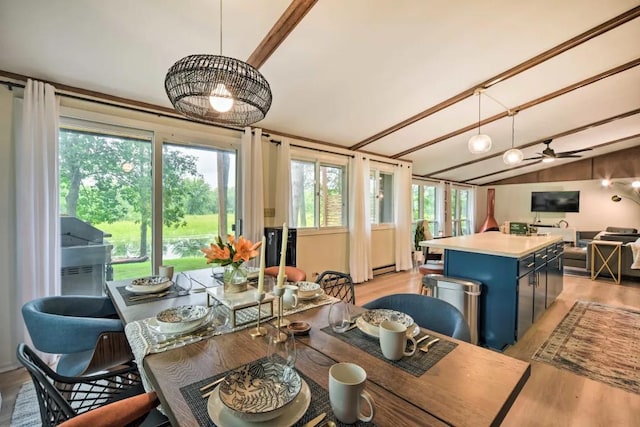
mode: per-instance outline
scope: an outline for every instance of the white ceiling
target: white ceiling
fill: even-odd
[[[409,0],[319,0],[260,69],[272,87],[273,104],[265,119],[257,124],[273,133],[291,134],[348,148],[400,122],[497,75],[600,24],[640,5],[633,0],[540,0],[532,3],[506,0],[461,1]],[[171,108],[163,87],[166,71],[178,58],[197,53],[220,54],[219,0],[110,0],[0,0],[0,70]],[[490,88],[482,98],[482,119],[498,114],[621,65],[640,58],[640,17],[628,22]],[[515,146],[525,145],[640,108],[640,66],[634,67],[519,112],[515,117]],[[556,165],[559,161],[510,170],[502,162],[500,154],[511,146],[511,117],[505,117],[481,128],[494,139],[490,153],[476,156],[466,150],[468,138],[478,130],[467,131],[401,157],[414,162],[413,174],[480,184]],[[222,54],[246,60],[286,9],[290,0],[225,0],[222,5]],[[363,151],[392,157],[477,122],[477,97],[472,96],[445,109],[359,148]],[[630,117],[554,139],[552,145],[557,152],[591,147],[640,134],[640,113]],[[640,136],[583,153],[586,158],[640,144]],[[545,147],[541,144],[523,149],[527,158]],[[491,155],[497,156],[457,168],[452,167]]]

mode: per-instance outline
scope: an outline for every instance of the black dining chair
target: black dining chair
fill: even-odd
[[[53,296],[36,299],[23,304],[22,315],[33,344],[37,350],[47,353],[60,355],[56,370],[59,374],[72,377],[94,373],[131,363],[133,356],[124,332],[124,327],[109,297],[95,296]]]
[[[389,309],[405,313],[411,316],[416,324],[424,328],[467,342],[471,342],[471,337],[469,327],[464,316],[456,307],[445,301],[429,296],[417,294],[394,294],[381,297],[366,304],[362,307],[369,309]]]
[[[17,349],[17,357],[20,363],[26,368],[32,379],[39,404],[41,420],[44,427],[55,426],[80,414],[102,407],[107,404],[144,393],[139,373],[136,365],[128,366],[121,369],[89,376],[72,377],[60,375],[51,369],[28,345],[21,343]],[[167,419],[158,410],[152,410],[141,425],[149,426],[166,425]]]
[[[354,285],[351,277],[349,274],[335,271],[325,271],[319,275],[316,281],[322,288],[326,294],[336,297],[352,304],[355,304],[355,296]]]

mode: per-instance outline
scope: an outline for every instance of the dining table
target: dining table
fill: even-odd
[[[308,334],[296,336],[296,353],[295,368],[311,386],[311,400],[326,398],[329,379],[329,367],[340,362],[353,362],[363,367],[367,374],[366,389],[375,400],[375,415],[371,425],[382,426],[491,426],[500,424],[530,376],[531,368],[529,363],[419,327],[419,336],[427,335],[443,340],[433,348],[447,344],[449,350],[437,362],[424,371],[410,372],[387,360],[364,347],[355,345],[330,330],[328,319],[330,305],[324,304],[288,315],[287,320],[307,322],[311,327]],[[146,355],[141,365],[152,388],[157,392],[164,412],[174,426],[216,425],[205,415],[208,401],[199,394],[197,387],[223,376],[232,369],[263,359],[268,353],[267,337],[251,335],[251,327],[224,333],[172,349]],[[201,292],[169,299],[151,299],[146,303],[127,306],[118,287],[123,286],[126,281],[107,283],[107,289],[124,323],[136,321],[153,316],[163,309],[180,304],[206,304],[206,295]],[[269,334],[274,334],[275,327],[268,323]]]

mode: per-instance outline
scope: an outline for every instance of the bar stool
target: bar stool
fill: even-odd
[[[423,276],[423,280],[420,281],[419,290],[419,294],[427,295],[431,296],[429,288],[426,287],[424,283],[424,278],[428,275],[435,274],[442,275],[444,271],[443,265],[443,261],[428,261],[427,263],[420,266],[419,271]]]

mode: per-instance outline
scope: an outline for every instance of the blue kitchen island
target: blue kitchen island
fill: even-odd
[[[444,275],[459,278],[476,280],[482,283],[482,293],[480,297],[479,332],[480,344],[494,349],[501,350],[517,341],[544,312],[560,293],[563,287],[563,243],[560,236],[526,236],[510,235],[497,232],[487,232],[477,234],[424,241],[419,244],[424,247],[444,249]]]

